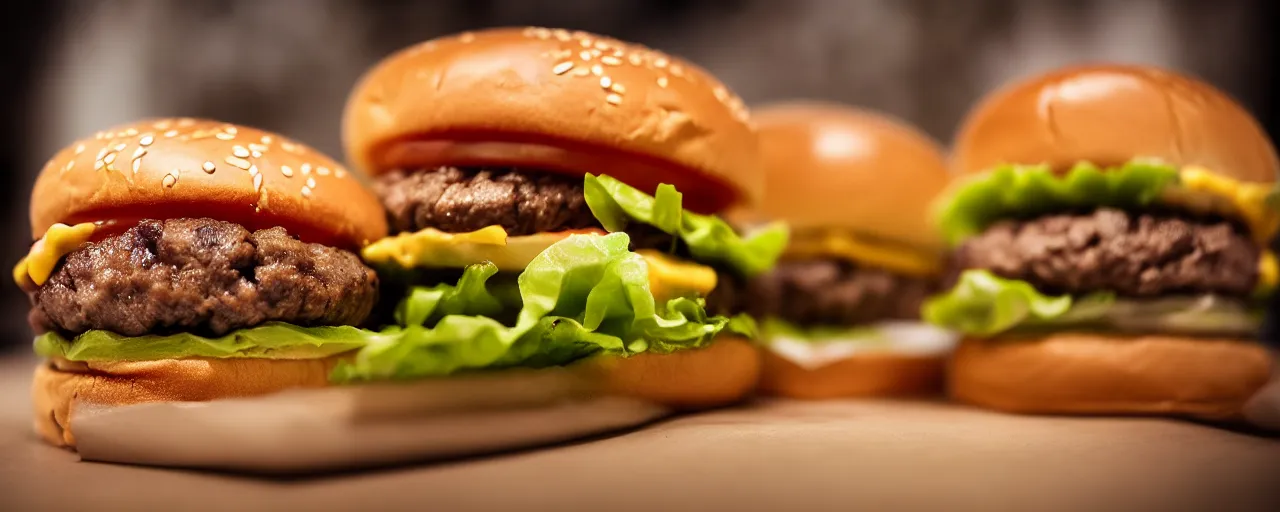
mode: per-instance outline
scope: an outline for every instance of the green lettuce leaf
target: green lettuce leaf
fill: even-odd
[[[1007,218],[1025,218],[1066,210],[1101,207],[1129,209],[1140,208],[1158,201],[1167,186],[1177,182],[1180,173],[1175,167],[1151,162],[1133,161],[1117,168],[1103,169],[1088,163],[1080,163],[1064,175],[1056,176],[1048,166],[1030,166],[1004,165],[965,182],[939,202],[934,214],[942,234],[953,245],[981,232],[995,222]]]
[[[607,175],[596,176],[588,173],[585,177],[584,197],[590,209],[606,230],[613,232],[622,231],[631,221],[650,225],[683,241],[693,258],[699,262],[722,264],[745,276],[755,276],[772,268],[787,244],[789,232],[785,224],[775,223],[746,237],[740,237],[728,223],[715,216],[699,215],[682,209],[682,196],[672,185],[659,185],[653,197]]]
[[[883,337],[878,329],[867,325],[853,326],[800,326],[782,319],[774,317],[764,319],[761,330],[766,338],[779,336],[795,340],[816,343],[853,340],[865,341],[873,343],[884,342]]]
[[[1196,296],[1175,296],[1146,299],[1124,299],[1106,291],[1075,297],[1067,295],[1051,296],[1043,294],[1025,281],[1001,278],[985,270],[968,270],[962,274],[957,284],[946,293],[930,298],[922,308],[922,316],[927,322],[965,334],[987,337],[1008,333],[1071,329],[1128,332],[1173,332],[1191,335],[1252,335],[1260,328],[1262,313],[1256,304],[1212,295]]]
[[[383,331],[387,336],[374,340],[355,354],[353,361],[338,365],[332,378],[339,382],[430,377],[471,370],[517,366],[532,367],[563,365],[591,355],[608,354],[624,356],[644,352],[667,352],[704,346],[724,330],[753,337],[755,329],[750,319],[707,315],[702,298],[681,297],[658,304],[650,292],[647,265],[642,257],[628,250],[630,239],[624,232],[605,235],[573,235],[553,245],[535,258],[518,278],[521,306],[512,326],[476,313],[495,304],[483,290],[485,281],[497,272],[490,263],[468,266],[459,285],[451,289],[411,293],[400,306],[402,324]],[[461,297],[471,297],[486,305],[478,308],[459,303]]]
[[[99,330],[91,330],[69,339],[52,332],[39,335],[34,342],[34,352],[45,357],[59,357],[73,361],[131,361],[199,357],[208,358],[250,358],[295,359],[323,358],[360,348],[383,335],[375,332],[348,326],[330,327],[302,327],[290,324],[274,322],[251,328],[238,330],[220,337],[212,338],[186,333],[130,337]]]

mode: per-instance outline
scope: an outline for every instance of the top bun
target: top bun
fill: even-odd
[[[1154,158],[1176,166],[1198,165],[1242,181],[1272,184],[1280,167],[1275,148],[1257,121],[1236,102],[1216,88],[1192,78],[1156,68],[1124,65],[1104,65],[1067,68],[1020,81],[994,92],[974,109],[960,130],[954,148],[954,165],[959,173],[979,173],[1003,163],[1028,164],[1048,164],[1058,170],[1066,170],[1078,162],[1087,161],[1102,166],[1120,164],[1135,158]]]
[[[302,144],[263,130],[203,119],[182,118],[148,120],[110,128],[66,147],[47,162],[34,184],[30,210],[32,236],[39,239],[51,225],[114,220],[128,225],[143,218],[209,217],[257,229],[280,226],[304,240],[352,249],[387,235],[386,218],[379,200],[338,163]]]
[[[501,28],[467,33],[425,42],[390,55],[366,73],[349,96],[343,124],[344,145],[354,168],[373,175],[400,168],[427,168],[444,165],[471,166],[523,166],[570,174],[608,173],[650,193],[661,182],[677,186],[693,210],[718,211],[735,204],[755,202],[761,194],[762,176],[757,159],[756,141],[744,103],[718,80],[694,64],[644,47],[589,33],[539,28]]]
[[[944,153],[939,143],[907,123],[885,115],[840,104],[811,101],[792,101],[756,108],[753,117],[758,130],[766,177],[766,196],[753,216],[784,220],[798,230],[813,228],[841,228],[934,251],[942,250],[942,240],[933,228],[928,215],[930,202],[946,187],[949,178]]]

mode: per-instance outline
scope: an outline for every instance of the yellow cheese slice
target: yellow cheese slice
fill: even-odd
[[[49,277],[60,260],[66,255],[90,240],[96,228],[95,223],[83,223],[70,226],[60,223],[52,225],[42,238],[33,244],[27,256],[20,260],[13,270],[14,281],[20,286],[27,282],[42,286]]]
[[[458,268],[487,261],[495,264],[501,271],[520,272],[539,254],[555,243],[573,234],[592,232],[601,233],[597,230],[580,230],[509,237],[503,228],[497,225],[466,233],[448,233],[431,228],[385,238],[365,247],[362,252],[364,259],[372,265],[395,264],[405,268],[423,267]],[[638,252],[645,260],[649,269],[651,291],[662,300],[692,294],[705,296],[717,285],[717,274],[710,267],[674,258],[658,251],[642,250]]]
[[[1258,268],[1259,272],[1257,287],[1261,293],[1265,294],[1275,289],[1277,283],[1277,279],[1280,274],[1280,265],[1278,265],[1275,254],[1271,251],[1264,251],[1260,259]]]
[[[648,267],[651,292],[657,300],[661,301],[682,296],[706,296],[717,286],[718,276],[711,267],[677,259],[657,251],[645,249],[636,252],[645,259]]]
[[[361,252],[365,261],[375,265],[396,264],[404,268],[426,267],[445,268],[459,268],[487,261],[494,263],[502,271],[521,271],[539,254],[551,245],[573,234],[599,231],[568,231],[509,237],[502,226],[493,225],[467,233],[449,233],[431,228],[381,239],[365,247]]]
[[[807,236],[798,235],[787,248],[786,255],[794,257],[831,257],[843,259],[854,263],[880,267],[908,275],[927,276],[936,274],[940,269],[940,260],[928,254],[903,247],[867,240],[847,232],[828,231]]]
[[[1265,245],[1275,234],[1280,225],[1280,213],[1268,204],[1268,197],[1274,191],[1271,185],[1241,182],[1202,167],[1188,166],[1180,171],[1179,186],[1170,188],[1163,197],[1164,202],[1181,207],[1195,213],[1220,215],[1238,219],[1246,225],[1256,242]]]

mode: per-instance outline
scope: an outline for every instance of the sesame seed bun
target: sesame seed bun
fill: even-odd
[[[973,110],[963,124],[954,145],[954,167],[960,173],[981,173],[1001,163],[1032,164],[1046,163],[1062,171],[1083,160],[1103,166],[1123,163],[1136,157],[1158,159],[1177,166],[1198,165],[1245,182],[1274,183],[1280,165],[1275,148],[1259,123],[1234,100],[1214,87],[1193,78],[1157,68],[1119,65],[1070,67],[1015,82],[992,93]]]
[[[1244,406],[1269,380],[1272,360],[1266,349],[1255,343],[1225,339],[1194,339],[1155,335],[1130,337],[1080,333],[1058,333],[1036,339],[999,340],[963,339],[950,362],[948,384],[950,395],[961,402],[1014,413],[1069,414],[1171,415],[1217,420],[1240,419]]]
[[[443,165],[524,167],[570,174],[607,173],[650,192],[661,182],[678,187],[691,209],[711,212],[760,197],[762,184],[755,137],[742,101],[717,79],[690,62],[631,43],[592,34],[540,28],[501,28],[460,34],[425,42],[390,55],[367,72],[351,93],[344,115],[343,135],[346,151],[353,167],[374,176],[392,169],[430,168]]]
[[[74,448],[76,443],[72,410],[80,407],[119,406],[152,402],[196,402],[228,398],[260,396],[288,389],[326,387],[332,368],[346,355],[314,360],[224,359],[197,358],[125,362],[70,362],[56,358],[36,368],[32,390],[35,430],[43,439],[54,445]],[[601,393],[632,397],[675,409],[699,409],[736,403],[749,395],[758,380],[761,366],[759,352],[748,340],[725,336],[704,348],[664,354],[645,353],[625,358],[603,357],[588,359],[577,365]]]
[[[912,125],[884,114],[839,104],[813,101],[790,101],[756,108],[753,115],[759,135],[767,194],[756,211],[746,215],[785,220],[795,229],[843,229],[911,245],[923,250],[941,252],[943,245],[928,216],[929,203],[945,188],[949,177],[941,145]]]
[[[764,369],[759,390],[767,394],[799,399],[827,399],[851,397],[898,396],[914,396],[935,395],[941,391],[945,358],[941,356],[916,356],[886,353],[882,354],[862,354],[844,359],[813,369],[806,368],[771,351],[764,351]]]
[[[388,228],[380,202],[354,176],[333,160],[298,142],[259,129],[203,119],[149,119],[111,128],[67,146],[48,161],[35,182],[29,215],[33,237],[40,238],[51,225],[116,220],[127,226],[142,218],[208,217],[240,224],[252,229],[280,226],[307,241],[354,249],[386,235]]]

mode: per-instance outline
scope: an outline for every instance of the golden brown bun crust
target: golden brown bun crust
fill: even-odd
[[[1078,333],[1061,333],[1035,340],[963,340],[952,359],[948,377],[949,394],[961,401],[993,409],[1018,413],[1156,415],[1186,416],[1208,419],[1238,419],[1245,403],[1270,379],[1271,358],[1261,345],[1242,341],[1180,338],[1163,336],[1115,337]]]
[[[840,104],[814,101],[791,101],[755,108],[753,116],[759,136],[767,193],[756,214],[762,216],[759,220],[783,219],[796,229],[817,228],[843,228],[932,250],[942,250],[941,237],[936,233],[928,216],[930,203],[946,187],[949,177],[944,150],[937,141],[905,122],[883,114]]]
[[[762,182],[755,137],[742,101],[714,77],[693,63],[640,46],[588,33],[538,28],[500,28],[459,34],[422,43],[389,56],[365,74],[350,95],[344,115],[343,132],[346,151],[355,168],[374,175],[396,168],[443,165],[524,164],[572,174],[608,172],[640,188],[651,188],[659,182],[675,184],[686,196],[715,195],[720,203],[760,197]],[[405,150],[396,145],[411,140],[518,142],[567,148],[576,153],[604,152],[603,161],[571,161],[555,155],[524,154],[525,162],[507,160],[500,156],[464,157],[457,149]],[[653,163],[642,170],[618,171],[623,165]]]
[[[1111,65],[1067,68],[1013,83],[991,94],[976,107],[963,124],[954,145],[954,166],[961,173],[979,173],[1002,163],[1033,164],[1046,163],[1063,170],[1081,160],[1104,165],[1122,163],[1136,157],[1157,158],[1174,165],[1200,165],[1243,181],[1273,183],[1280,168],[1276,150],[1259,123],[1231,98],[1218,89],[1193,78],[1150,67]]]
[[[720,337],[703,349],[687,350],[666,354],[644,353],[624,358],[596,358],[591,361],[606,379],[608,389],[617,393],[646,400],[679,409],[695,409],[728,405],[744,399],[755,389],[761,372],[761,357],[759,349],[749,341],[735,337]]]
[[[114,127],[65,147],[48,162],[34,184],[30,213],[33,238],[40,238],[52,224],[115,220],[128,224],[142,218],[209,217],[260,229],[279,225],[307,241],[354,248],[387,235],[387,225],[380,201],[340,164],[300,143],[254,128],[201,119],[180,118],[148,120]]]
[[[218,359],[187,359],[129,362],[106,362],[74,363],[59,361],[43,364],[36,369],[32,389],[36,431],[47,441],[55,445],[75,447],[75,442],[70,413],[73,407],[85,405],[118,405],[170,401],[205,401],[214,399],[260,395],[295,387],[321,387],[327,385],[329,372],[340,358],[332,358],[312,360]]]
[[[858,355],[814,369],[807,369],[767,349],[764,353],[763,373],[759,389],[766,394],[801,399],[827,399],[848,397],[919,396],[939,394],[942,389],[945,358],[938,356],[931,357],[884,354]]]

